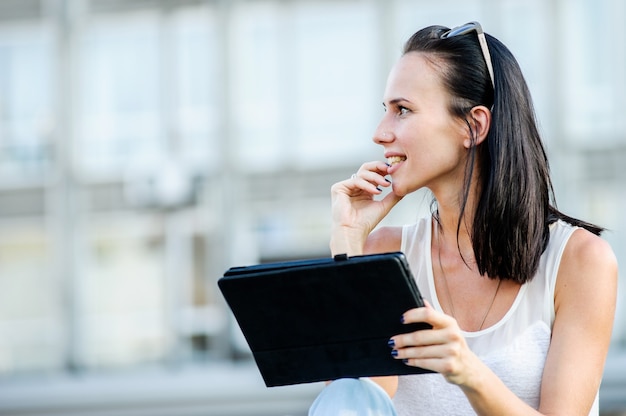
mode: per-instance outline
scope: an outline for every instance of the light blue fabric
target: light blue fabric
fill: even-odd
[[[310,407],[308,415],[312,416],[397,416],[391,399],[385,391],[378,385],[367,378],[359,379],[339,379],[332,382],[323,389]]]

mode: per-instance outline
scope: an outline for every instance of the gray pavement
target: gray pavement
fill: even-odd
[[[109,374],[91,374],[83,376],[39,378],[31,380],[16,380],[0,382],[0,416],[183,416],[305,416],[309,406],[324,385],[320,383],[293,386],[266,388],[255,366],[251,363],[238,365],[219,364],[176,370],[156,370]]]

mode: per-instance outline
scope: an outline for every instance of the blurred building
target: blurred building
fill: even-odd
[[[0,0],[0,391],[15,393],[0,413],[40,414],[30,398],[37,392],[56,403],[46,381],[70,396],[76,381],[103,374],[127,377],[157,371],[163,384],[183,370],[211,374],[199,382],[220,383],[217,372],[238,373],[228,365],[249,362],[246,347],[217,290],[216,281],[229,266],[328,255],[330,184],[349,176],[364,161],[383,157],[370,138],[382,113],[381,98],[388,70],[400,53],[403,41],[417,29],[430,24],[456,25],[475,20],[510,47],[526,74],[549,152],[559,209],[608,227],[606,236],[622,264],[626,264],[626,170],[626,3],[620,0],[447,0],[438,2],[397,0]],[[413,221],[429,204],[429,196],[420,194],[403,201],[385,223],[401,224]],[[626,345],[626,312],[621,292],[611,357]],[[87,395],[107,390],[109,404],[123,396],[124,383],[115,378],[83,391]],[[297,412],[314,391],[305,390],[299,403],[275,412]],[[147,396],[155,376],[136,379]],[[607,383],[626,395],[626,384]],[[610,369],[624,374],[626,363]],[[194,376],[177,384],[195,383]]]

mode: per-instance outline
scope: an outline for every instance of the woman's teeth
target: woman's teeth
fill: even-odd
[[[392,156],[388,158],[387,159],[387,163],[392,166],[398,163],[402,162],[406,160],[406,157],[400,156]]]

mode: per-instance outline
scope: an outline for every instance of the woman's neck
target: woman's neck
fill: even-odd
[[[474,252],[471,238],[467,228],[467,224],[462,220],[459,228],[457,230],[458,218],[450,216],[446,217],[440,211],[435,215],[435,219],[432,226],[436,227],[433,231],[433,236],[437,237],[433,239],[433,243],[437,245],[437,251],[452,254],[460,254],[465,261],[469,260],[473,261],[474,257]]]
[[[437,199],[437,209],[435,226],[437,226],[440,240],[439,244],[443,244],[446,248],[460,251],[464,258],[474,258],[473,246],[471,236],[471,231],[473,226],[474,210],[473,198],[469,198],[461,216],[461,203],[460,198],[456,197],[457,198]]]

